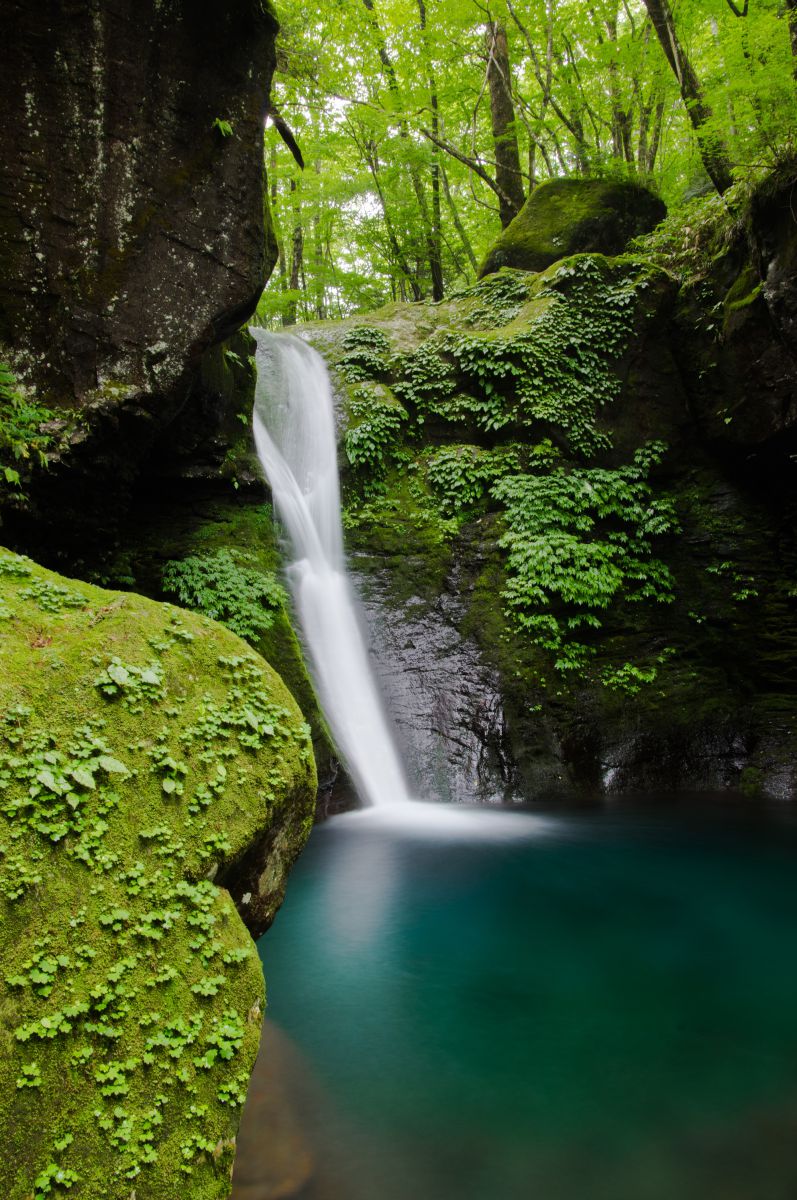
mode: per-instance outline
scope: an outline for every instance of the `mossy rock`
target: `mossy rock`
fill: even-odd
[[[507,266],[539,273],[560,259],[577,253],[594,252],[611,256],[622,253],[631,239],[653,229],[667,215],[664,203],[649,190],[638,183],[605,180],[555,179],[539,185],[531,195],[520,212],[501,234],[489,252],[480,270],[480,279]]]
[[[142,500],[123,532],[123,550],[103,569],[109,577],[99,581],[131,588],[157,599],[178,600],[189,607],[201,607],[165,588],[163,570],[188,558],[210,559],[224,551],[248,571],[258,572],[266,581],[282,575],[283,560],[277,541],[272,505],[242,492],[220,497],[215,491],[201,496],[191,493]],[[266,610],[263,627],[241,635],[276,670],[300,708],[311,729],[315,759],[322,787],[335,773],[335,751],[305,663],[288,596],[283,592],[283,600]],[[215,613],[216,619],[228,624],[225,614]]]
[[[307,727],[281,679],[244,642],[211,620],[168,605],[66,579],[8,551],[0,551],[0,906],[3,918],[0,946],[0,1129],[3,1141],[0,1192],[7,1200],[30,1200],[66,1192],[77,1200],[170,1200],[189,1193],[196,1200],[227,1198],[240,1108],[258,1046],[264,992],[258,955],[228,892],[212,881],[232,881],[258,844],[272,847],[261,881],[269,894],[243,896],[244,912],[278,902],[287,869],[306,839],[313,810],[316,780]]]

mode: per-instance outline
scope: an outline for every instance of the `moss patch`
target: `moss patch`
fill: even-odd
[[[210,620],[130,594],[113,593],[56,575],[17,555],[0,550],[0,661],[0,905],[3,914],[0,1019],[2,1165],[0,1191],[11,1200],[66,1194],[91,1200],[169,1200],[188,1193],[199,1200],[227,1197],[238,1115],[257,1049],[264,985],[256,952],[228,894],[211,882],[267,835],[280,831],[283,874],[308,833],[316,782],[307,728],[290,694],[273,671],[239,639]]]
[[[162,499],[155,505],[140,506],[124,535],[125,548],[103,572],[102,582],[136,589],[154,597],[174,599],[164,587],[164,572],[193,556],[207,562],[222,552],[230,556],[242,569],[262,578],[264,587],[271,589],[282,568],[282,558],[276,537],[272,505],[241,495],[224,498],[213,495],[170,500]],[[327,778],[334,753],[331,738],[316,697],[294,627],[289,598],[281,589],[278,601],[263,609],[269,619],[264,627],[252,630],[247,640],[280,675],[311,727],[314,751],[320,778]]]
[[[654,228],[666,216],[666,207],[662,201],[642,185],[630,182],[603,180],[556,179],[543,183],[536,188],[519,213],[499,237],[487,255],[479,274],[483,277],[506,266],[536,272],[543,270],[561,258],[577,253],[594,252],[610,255],[621,254],[631,239]]]

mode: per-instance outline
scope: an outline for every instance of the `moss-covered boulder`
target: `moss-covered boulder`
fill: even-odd
[[[535,189],[520,212],[501,234],[489,252],[480,270],[480,278],[507,266],[536,272],[541,271],[560,259],[577,253],[594,252],[609,255],[621,254],[632,238],[652,230],[666,215],[665,204],[644,186],[631,182],[576,179],[555,179],[542,184]]]
[[[238,903],[257,930],[274,914],[289,866],[306,837],[314,803],[315,775],[307,728],[282,681],[242,640],[209,619],[163,604],[65,579],[17,555],[0,550],[0,1064],[1,1195],[13,1200],[68,1194],[79,1200],[174,1200],[175,1196],[220,1200],[228,1195],[239,1112],[257,1050],[264,997],[261,970],[251,939],[224,884],[245,874],[250,883]]]
[[[225,495],[210,491],[186,491],[141,498],[122,530],[123,550],[92,569],[111,585],[131,589],[157,599],[168,599],[215,618],[241,636],[280,674],[310,727],[319,782],[319,802],[323,812],[338,769],[331,737],[318,703],[295,628],[290,600],[282,581],[282,560],[272,506],[260,497],[240,491]]]

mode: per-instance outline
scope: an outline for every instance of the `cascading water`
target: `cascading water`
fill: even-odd
[[[395,806],[410,802],[401,766],[383,710],[345,572],[332,392],[324,360],[300,338],[253,329],[257,344],[258,377],[254,416],[254,434],[258,455],[272,490],[275,506],[287,530],[293,554],[288,577],[307,646],[315,685],[337,744],[361,797],[374,806]]]

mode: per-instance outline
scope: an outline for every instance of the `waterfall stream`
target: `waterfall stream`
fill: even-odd
[[[276,509],[287,530],[293,556],[287,574],[309,654],[315,686],[341,755],[362,799],[377,807],[396,806],[408,802],[410,798],[360,629],[344,562],[333,401],[330,381],[323,359],[298,337],[252,329],[257,342],[258,377],[254,416],[254,434],[258,454],[273,494]]]

